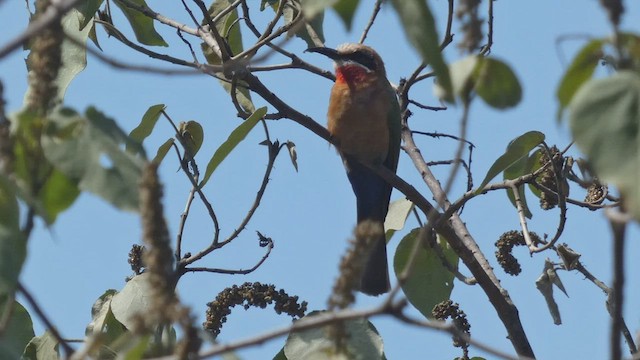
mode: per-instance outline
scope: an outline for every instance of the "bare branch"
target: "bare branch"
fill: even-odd
[[[260,260],[252,267],[248,269],[241,269],[235,270],[214,268],[202,267],[185,267],[183,270],[184,273],[189,272],[205,272],[225,274],[230,274],[234,275],[239,274],[245,275],[250,273],[254,271],[260,267],[266,260],[269,256],[273,248],[273,241],[270,241],[267,246],[268,247],[266,252]]]
[[[383,0],[376,0],[371,16],[360,38],[359,43],[363,44],[370,30],[374,23],[381,8],[381,7]]]

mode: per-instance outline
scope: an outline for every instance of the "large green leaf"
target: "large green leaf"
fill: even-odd
[[[67,89],[71,82],[79,73],[85,69],[87,61],[86,58],[86,50],[85,46],[79,46],[66,38],[62,41],[61,50],[61,65],[58,71],[55,83],[57,93],[55,97],[55,103],[62,103]],[[91,26],[87,26],[80,30],[80,17],[82,16],[78,10],[72,9],[62,18],[61,23],[65,34],[81,44],[85,45],[89,34]],[[30,87],[25,94],[25,99],[29,98],[31,90]],[[91,17],[88,22],[93,22]]]
[[[303,11],[306,18],[309,19],[313,19],[317,15],[323,12],[326,8],[334,5],[338,0],[300,0],[301,7]]]
[[[228,138],[216,151],[210,160],[208,164],[203,178],[199,185],[201,189],[208,181],[215,170],[231,152],[246,136],[255,126],[259,120],[263,118],[267,111],[267,107],[263,107],[256,110],[250,117],[245,120],[230,134]]]
[[[577,145],[586,155],[601,180],[616,185],[625,197],[625,206],[636,218],[640,220],[640,188],[638,181],[640,174],[640,75],[633,71],[621,71],[608,78],[590,81],[581,87],[574,97],[570,104],[570,127]]]
[[[117,295],[117,290],[109,289],[102,295],[96,300],[92,306],[91,313],[92,320],[87,326],[85,330],[85,335],[88,336],[101,333],[104,327],[105,321],[107,315],[110,310],[110,304],[111,300],[116,293]]]
[[[0,339],[0,359],[19,359],[30,340],[35,336],[32,321],[30,316],[26,309],[17,301],[11,299],[14,303],[12,306],[12,312],[8,322]],[[0,295],[0,312],[4,311],[7,307],[8,295]]]
[[[85,28],[91,21],[94,17],[97,12],[104,1],[105,0],[86,0],[84,1],[80,1],[76,6],[75,4],[75,8],[79,13],[79,17],[78,15],[80,25],[79,29],[81,30]]]
[[[595,39],[586,44],[578,53],[563,76],[559,85],[556,93],[560,106],[558,112],[558,120],[561,118],[563,110],[567,107],[580,87],[591,78],[600,60],[604,56],[602,47],[605,42],[601,39]]]
[[[48,160],[59,170],[70,179],[79,183],[80,189],[92,192],[119,208],[127,210],[138,210],[138,183],[144,163],[143,159],[123,150],[122,144],[134,143],[117,125],[114,121],[90,106],[83,117],[71,109],[61,109],[52,114],[46,128],[42,141],[42,145]]]
[[[498,109],[502,109],[514,106],[521,100],[522,94],[522,89],[516,76],[508,65],[500,60],[494,58],[484,57],[476,55],[470,55],[449,65],[449,70],[452,81],[453,94],[466,102],[472,94],[476,93],[490,106]],[[446,91],[440,83],[435,83],[435,93],[441,98],[445,97]]]
[[[0,295],[13,293],[23,264],[26,256],[26,240],[19,226],[19,209],[14,187],[4,176],[0,174],[0,260]]]
[[[291,360],[319,360],[323,359],[332,360],[342,360],[346,359],[359,360],[367,360],[384,359],[383,344],[382,340],[376,328],[366,319],[347,320],[344,325],[347,336],[345,347],[348,355],[335,353],[335,341],[331,337],[327,336],[327,327],[315,328],[303,331],[291,333],[287,339],[284,348],[284,354],[286,359]],[[313,318],[314,315],[322,316],[322,312],[314,312],[297,321],[303,322],[308,318]]]
[[[354,16],[357,8],[361,0],[339,0],[333,4],[333,8],[342,20],[348,30],[350,31],[352,26]]]
[[[41,336],[35,337],[29,342],[22,355],[22,360],[59,360],[58,350],[59,344],[55,337],[48,331]]]
[[[487,57],[480,60],[474,75],[476,84],[475,89],[478,95],[490,106],[499,109],[503,109],[515,106],[519,103],[522,97],[522,90],[518,80],[515,74],[507,64],[494,58]]]
[[[8,179],[4,173],[0,173],[0,226],[10,228],[19,228],[19,208],[14,186]]]
[[[426,0],[392,0],[392,3],[401,20],[406,34],[410,42],[419,52],[423,60],[431,66],[436,74],[437,80],[440,85],[444,90],[443,99],[451,102],[455,101],[452,95],[452,85],[448,68],[442,56],[439,44],[441,40],[438,36],[434,18]]]
[[[39,198],[44,214],[45,219],[48,224],[54,223],[58,215],[72,205],[80,194],[80,190],[77,181],[72,180],[59,170],[54,169],[48,177],[39,194]]]
[[[450,298],[453,287],[454,274],[445,267],[435,251],[425,244],[419,244],[415,261],[409,276],[401,286],[410,303],[426,317],[432,318],[432,310],[435,305]],[[417,241],[421,240],[419,234],[421,229],[417,228],[413,230],[402,239],[396,251],[394,258],[394,269],[397,276],[401,275],[407,268]],[[442,237],[438,235],[437,244],[450,264],[457,267],[458,259],[456,254]]]
[[[151,134],[162,112],[166,107],[164,104],[157,104],[149,107],[143,116],[138,126],[130,132],[129,137],[137,143],[142,144],[144,140]],[[131,145],[127,143],[127,150],[132,150]]]
[[[495,176],[511,166],[523,157],[528,156],[529,152],[544,141],[545,137],[543,133],[536,131],[530,131],[512,140],[509,144],[504,154],[495,161],[487,173],[484,179],[477,189],[478,194]]]
[[[324,16],[324,5],[329,6],[331,1],[322,0],[319,2],[311,0],[294,0],[284,3],[285,7],[283,11],[283,16],[285,24],[289,24],[297,18],[301,7],[304,11],[307,7],[311,13],[305,12],[305,16],[298,25],[288,32],[290,37],[294,35],[305,41],[308,47],[320,46],[325,42],[323,26]],[[315,33],[319,42],[314,41],[314,37],[311,32]]]
[[[147,312],[153,299],[151,297],[152,293],[147,272],[134,277],[127,282],[123,289],[112,297],[110,304],[111,310],[116,319],[128,329],[134,329],[136,324],[136,320],[139,315]]]
[[[59,70],[56,82],[58,89],[58,98],[62,100],[71,81],[82,71],[86,68],[87,61],[86,56],[86,47],[76,45],[66,38],[62,44],[61,50],[62,56],[62,66]],[[66,35],[74,39],[85,46],[91,27],[87,26],[80,30],[80,26],[79,13],[75,10],[71,10],[62,18],[62,25]],[[93,19],[89,19],[90,24]]]
[[[479,57],[475,55],[471,55],[452,63],[449,66],[449,71],[451,79],[452,89],[453,95],[460,98],[465,102],[468,100],[472,92],[474,85],[474,73],[477,66]],[[434,83],[434,93],[440,98],[444,98],[447,96],[446,89],[444,89],[440,83]]]
[[[163,160],[168,152],[170,150],[174,143],[174,139],[170,138],[165,141],[157,150],[156,154],[152,161],[155,163],[160,164]]]
[[[127,7],[121,0],[114,0],[114,2],[123,12],[130,24],[138,41],[143,44],[153,46],[168,46],[160,34],[156,32],[153,19],[134,9]],[[139,6],[148,7],[144,0],[129,0]]]

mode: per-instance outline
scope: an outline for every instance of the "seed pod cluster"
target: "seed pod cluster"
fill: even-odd
[[[285,313],[295,318],[303,317],[307,309],[307,302],[298,303],[298,296],[290,296],[283,289],[277,290],[273,284],[262,284],[258,282],[251,283],[247,282],[239,286],[235,285],[225,289],[216,296],[215,300],[207,304],[206,319],[203,325],[204,329],[210,332],[215,336],[219,334],[221,329],[233,307],[239,305],[243,306],[246,310],[252,307],[266,308],[267,305],[274,304],[274,309],[277,314]]]

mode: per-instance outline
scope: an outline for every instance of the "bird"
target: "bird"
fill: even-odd
[[[370,253],[364,263],[357,290],[368,295],[377,296],[388,292],[390,288],[384,222],[388,209],[393,187],[367,166],[383,166],[395,173],[397,169],[401,142],[401,115],[396,93],[387,78],[384,63],[379,54],[369,46],[357,43],[346,43],[334,49],[327,47],[312,47],[305,51],[325,55],[334,61],[336,79],[331,91],[327,116],[328,121],[327,128],[337,147],[356,198],[357,223],[369,222],[377,228]]]

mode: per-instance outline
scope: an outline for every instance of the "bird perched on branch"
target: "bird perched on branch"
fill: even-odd
[[[387,79],[384,64],[380,56],[370,47],[360,44],[348,43],[333,49],[324,47],[310,48],[306,52],[315,52],[331,58],[335,63],[336,80],[331,92],[328,114],[328,130],[336,142],[357,201],[357,217],[358,225],[368,220],[377,227],[376,236],[364,264],[359,289],[363,294],[378,295],[388,292],[390,287],[389,282],[384,222],[388,209],[392,187],[367,166],[383,166],[394,172],[397,168],[400,148],[401,115],[395,91]]]

